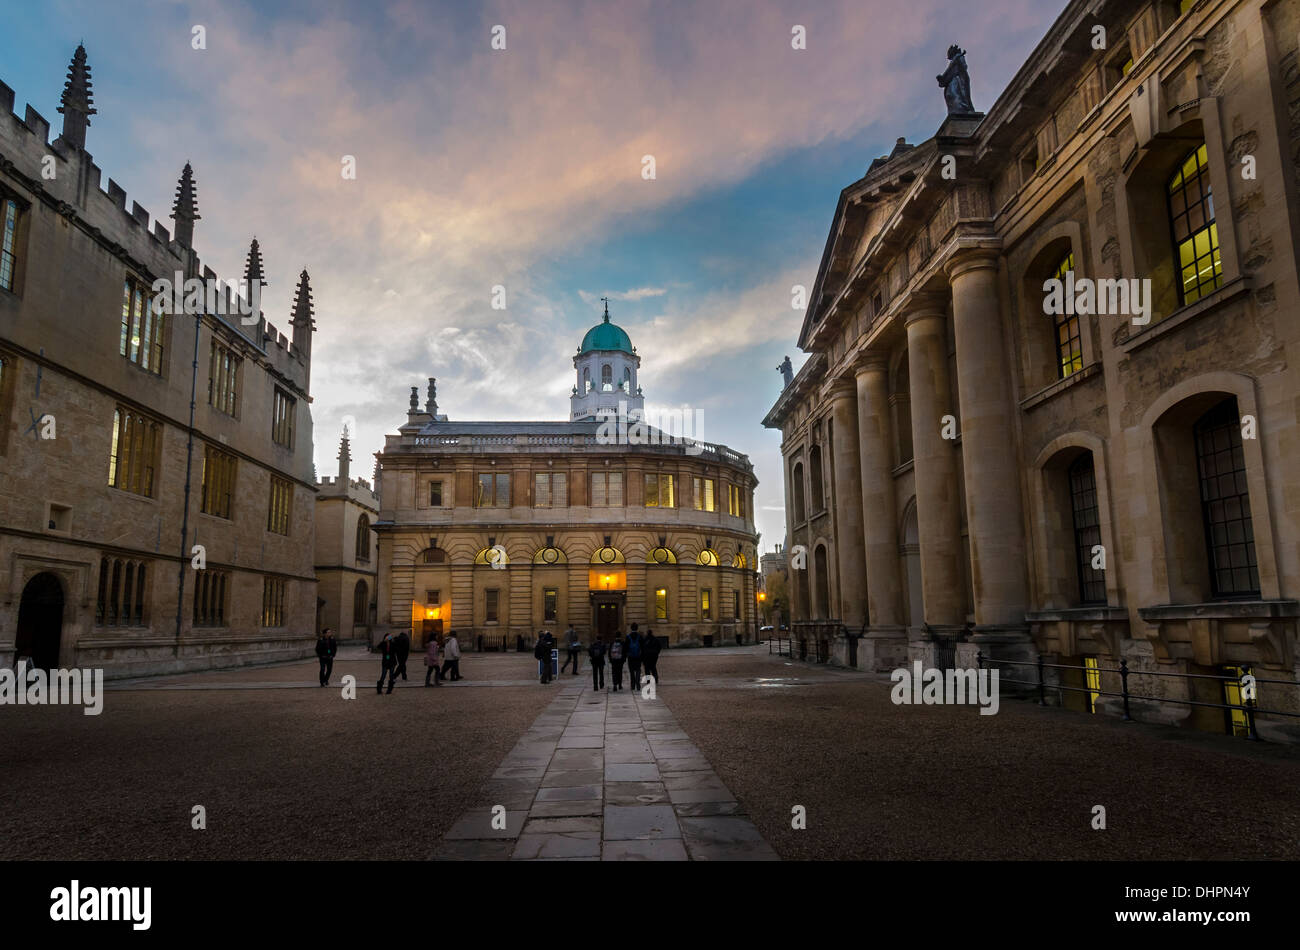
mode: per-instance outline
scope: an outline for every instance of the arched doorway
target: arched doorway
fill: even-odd
[[[23,591],[18,618],[16,640],[16,658],[28,657],[31,666],[47,670],[55,669],[58,665],[63,618],[64,596],[62,585],[54,574],[43,571],[29,581]]]

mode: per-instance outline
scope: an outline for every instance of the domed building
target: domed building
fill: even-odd
[[[431,634],[456,630],[465,649],[514,649],[520,637],[529,645],[540,630],[550,630],[558,638],[572,624],[589,644],[592,636],[611,637],[637,623],[675,646],[706,646],[752,639],[757,626],[755,572],[757,565],[752,499],[756,480],[748,457],[725,446],[682,437],[683,432],[635,425],[645,406],[639,376],[641,359],[626,332],[610,320],[607,301],[602,320],[586,332],[572,360],[576,373],[568,421],[507,422],[453,421],[439,412],[432,378],[423,409],[413,386],[406,420],[377,456],[379,495],[376,639],[388,631],[410,630],[417,644]]]

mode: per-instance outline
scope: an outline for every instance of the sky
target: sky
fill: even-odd
[[[702,424],[702,438],[749,454],[759,481],[753,507],[765,551],[785,536],[779,433],[760,424],[782,388],[777,366],[789,354],[796,370],[807,357],[795,345],[803,313],[791,307],[793,285],[812,285],[839,194],[902,137],[915,144],[933,136],[947,112],[938,82],[951,42],[966,48],[976,109],[987,110],[1063,8],[1064,0],[523,0],[515,2],[419,2],[415,0],[199,2],[1,1],[0,79],[15,90],[15,112],[29,103],[59,129],[57,107],[72,52],[84,41],[91,67],[95,108],[86,147],[102,169],[167,227],[176,180],[185,161],[193,163],[200,215],[193,243],[202,261],[224,279],[242,276],[249,240],[258,236],[269,281],[261,303],[268,320],[286,334],[298,273],[309,270],[316,312],[311,385],[317,473],[334,475],[342,424],[352,426],[353,476],[371,477],[374,454],[405,419],[410,387],[437,377],[439,410],[457,420],[567,419],[573,356],[585,330],[600,320],[602,296],[642,357],[640,380],[649,406],[689,406]],[[807,49],[793,49],[794,27],[803,26]],[[497,286],[505,287],[505,310],[491,307]],[[343,177],[344,155],[355,159],[355,178]],[[643,177],[646,155],[654,156],[655,177]]]

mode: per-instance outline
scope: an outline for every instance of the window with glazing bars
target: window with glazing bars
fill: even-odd
[[[1204,527],[1213,596],[1218,597],[1257,595],[1260,589],[1251,511],[1238,411],[1235,398],[1229,398],[1205,414],[1194,427]]]
[[[1080,604],[1105,604],[1107,600],[1104,570],[1094,568],[1094,548],[1102,544],[1099,520],[1099,508],[1093,455],[1085,451],[1070,467],[1068,472],[1071,500],[1075,554]]]
[[[1208,165],[1206,145],[1202,144],[1187,155],[1168,183],[1169,211],[1175,250],[1181,299],[1184,304],[1190,304],[1219,288],[1222,278],[1222,263]]]
[[[165,314],[157,312],[146,283],[129,275],[124,281],[119,350],[120,354],[131,362],[156,375],[161,375],[164,347]]]

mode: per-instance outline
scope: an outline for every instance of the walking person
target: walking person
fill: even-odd
[[[425,661],[426,668],[425,687],[430,687],[430,675],[434,677],[433,686],[441,686],[440,661],[441,645],[436,635],[430,635],[427,643]]]
[[[572,675],[577,675],[581,648],[580,636],[571,624],[566,632],[567,657],[559,672],[563,673],[572,663]]]
[[[662,647],[658,639],[649,628],[643,638],[642,648],[644,671],[647,676],[653,676],[656,686],[660,684],[658,668],[657,663]]]
[[[381,675],[377,685],[377,694],[383,692],[384,680],[388,679],[388,691],[390,695],[395,684],[397,661],[395,649],[395,641],[391,633],[386,634],[382,641],[374,648],[381,656]]]
[[[459,664],[461,652],[456,633],[453,629],[443,646],[443,666],[441,672],[441,677],[446,680],[449,669],[451,681],[458,681],[462,678],[459,673]]]
[[[406,666],[410,651],[411,641],[409,634],[403,630],[395,639],[394,646],[397,663],[396,673],[400,675],[403,680],[407,680],[407,673]]]
[[[629,672],[630,685],[633,690],[640,690],[640,684],[642,661],[642,648],[641,639],[637,629],[638,625],[634,623],[628,635],[625,647]]]
[[[599,637],[595,637],[588,650],[592,673],[594,690],[604,690],[605,643]]]
[[[327,686],[331,675],[334,658],[337,652],[337,642],[333,636],[330,628],[325,628],[316,644],[316,652],[320,665],[319,683],[322,687]]]
[[[540,683],[549,684],[552,680],[551,649],[551,641],[550,636],[546,631],[540,631],[538,637],[538,641],[533,654],[541,663]]]
[[[624,642],[620,634],[616,631],[610,644],[608,652],[611,666],[612,684],[612,691],[618,691],[622,689],[622,678],[625,659],[624,650]]]

